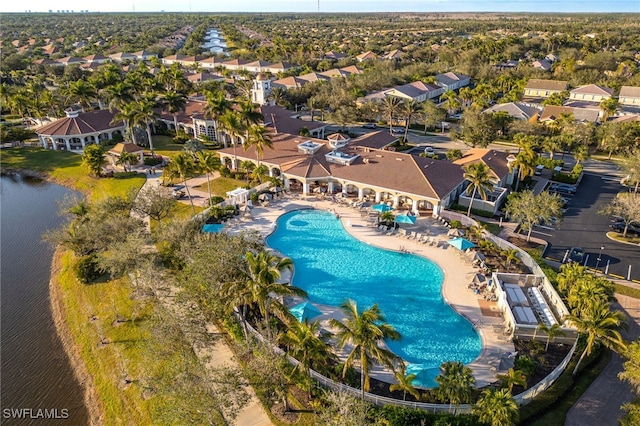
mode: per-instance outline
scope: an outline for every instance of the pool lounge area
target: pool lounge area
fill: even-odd
[[[503,318],[496,312],[487,310],[485,306],[481,309],[479,296],[467,291],[468,275],[478,271],[472,265],[461,261],[452,248],[444,249],[446,244],[429,246],[413,241],[407,241],[381,234],[369,225],[365,217],[361,216],[359,212],[346,206],[309,198],[305,199],[289,197],[267,207],[253,207],[252,212],[253,220],[230,227],[225,227],[225,231],[231,233],[249,231],[259,232],[265,239],[274,231],[278,218],[285,213],[296,210],[313,208],[328,211],[338,215],[345,231],[366,244],[396,252],[411,253],[417,256],[423,256],[436,263],[443,273],[442,296],[444,301],[459,314],[465,317],[467,322],[474,325],[483,343],[478,356],[467,364],[473,371],[479,387],[496,382],[496,375],[505,371],[497,371],[503,354],[514,352],[513,343],[505,336]],[[446,241],[447,228],[443,227],[433,217],[420,217],[416,225],[429,230],[435,239]],[[315,319],[322,323],[331,318],[341,318],[342,312],[334,306],[328,304],[314,303],[323,313]],[[376,365],[371,372],[372,377],[390,383],[396,382],[390,370]],[[283,276],[283,281],[288,281],[291,277]],[[292,306],[302,301],[291,301]]]

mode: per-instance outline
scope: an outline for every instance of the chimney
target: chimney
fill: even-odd
[[[272,112],[271,114],[271,118],[276,135],[278,132],[276,122],[275,116]]]

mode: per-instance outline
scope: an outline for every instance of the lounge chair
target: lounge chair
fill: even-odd
[[[385,234],[388,236],[389,236],[393,235],[396,231],[396,229],[395,228],[391,228],[391,230],[390,230]]]

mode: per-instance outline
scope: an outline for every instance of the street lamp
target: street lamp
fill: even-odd
[[[600,249],[597,260],[595,268],[597,272],[599,264],[601,261],[601,257],[603,249],[604,251],[604,246],[601,246]]]

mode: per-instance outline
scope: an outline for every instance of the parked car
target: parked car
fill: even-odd
[[[397,127],[392,129],[392,134],[395,135],[404,135],[406,129]]]
[[[450,114],[450,119],[459,120],[462,118],[462,114],[460,113],[456,113],[451,115]]]
[[[557,193],[575,194],[576,192],[576,187],[568,184],[560,183],[554,183],[550,185],[549,189],[552,191],[559,192]]]
[[[434,147],[428,146],[424,148],[424,153],[430,155],[435,153],[435,152],[433,148]]]
[[[640,235],[640,224],[631,223],[627,228],[627,236],[634,235]],[[623,222],[614,222],[610,224],[610,228],[616,232],[621,233],[623,233],[625,228],[625,223]]]
[[[572,247],[569,252],[567,260],[568,263],[572,263],[574,262],[580,264],[584,261],[585,254],[584,250],[580,247]]]
[[[375,123],[366,123],[361,126],[364,128],[371,129],[375,129],[377,128],[377,124]]]

